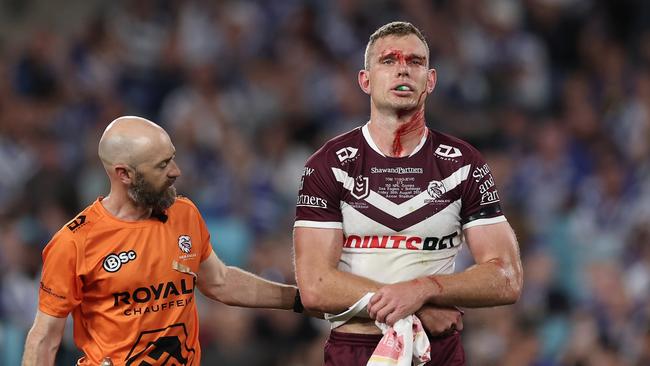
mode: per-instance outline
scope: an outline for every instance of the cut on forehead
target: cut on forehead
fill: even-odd
[[[110,123],[105,130],[100,140],[98,151],[100,158],[105,165],[126,164],[132,166],[136,166],[152,158],[152,154],[154,154],[161,149],[165,149],[171,147],[171,142],[166,132],[158,125],[144,118],[133,116],[125,116],[118,118]]]
[[[418,38],[424,46],[426,51],[426,57],[428,60],[429,52],[429,48],[426,39],[417,27],[408,22],[397,21],[386,24],[375,31],[369,38],[366,48],[364,58],[364,68],[368,69],[370,65],[370,60],[373,49],[378,40],[390,37],[407,37],[412,35]]]

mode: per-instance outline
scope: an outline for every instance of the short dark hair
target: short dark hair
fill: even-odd
[[[407,36],[412,34],[417,36],[424,44],[427,50],[427,57],[429,53],[429,47],[425,38],[419,29],[409,22],[400,21],[396,21],[384,25],[379,28],[371,35],[367,44],[364,56],[364,67],[367,71],[369,67],[369,56],[370,50],[377,40],[389,36]]]

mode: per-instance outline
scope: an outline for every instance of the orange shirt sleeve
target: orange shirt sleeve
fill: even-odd
[[[48,244],[45,248],[42,254],[43,260],[43,267],[40,285],[39,296],[39,309],[43,312],[56,317],[65,317],[77,306],[81,303],[82,297],[82,282],[78,274],[77,247],[71,237],[66,233],[59,232]]]
[[[202,262],[207,259],[208,259],[212,252],[213,251],[210,240],[210,234],[208,230],[205,222],[201,215],[197,210],[198,217],[200,226],[202,246],[201,247],[201,257],[200,261]]]
[[[198,223],[201,236],[201,243],[200,254],[201,252],[200,262],[202,262],[209,258],[209,257],[213,251],[210,240],[210,234],[207,228],[207,226],[198,208],[189,198],[183,197],[182,199],[189,203],[192,208],[192,210]]]

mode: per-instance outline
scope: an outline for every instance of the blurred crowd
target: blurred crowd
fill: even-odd
[[[304,160],[326,140],[366,122],[370,104],[355,82],[368,36],[380,25],[393,20],[409,20],[424,32],[431,50],[431,66],[438,70],[438,85],[426,104],[428,126],[466,139],[481,150],[494,171],[506,214],[519,237],[525,274],[524,294],[515,306],[467,310],[463,335],[469,366],[650,365],[650,2],[631,0],[294,0],[272,1],[150,0],[73,2],[44,18],[32,16],[45,1],[0,1],[0,209],[0,365],[18,365],[25,336],[35,314],[42,249],[55,231],[109,187],[96,152],[99,136],[109,121],[123,114],[144,116],[164,126],[172,137],[183,176],[176,182],[179,191],[196,202],[209,225],[215,250],[227,264],[240,266],[270,279],[293,283],[291,240],[296,195]],[[286,312],[238,309],[203,300],[199,304],[204,365],[321,365],[322,347],[329,325]],[[68,333],[59,354],[59,365],[71,365],[78,353]],[[469,254],[463,251],[458,271],[471,263]]]

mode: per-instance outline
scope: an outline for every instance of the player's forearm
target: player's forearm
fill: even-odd
[[[35,335],[31,330],[26,340],[25,349],[22,362],[22,366],[49,366],[54,365],[55,358],[60,342],[42,335],[36,334]]]
[[[516,263],[506,262],[500,259],[495,259],[487,262],[475,265],[462,272],[449,275],[434,275],[416,279],[426,293],[426,302],[437,305],[446,306],[477,307],[485,307],[511,304],[517,301],[520,295],[523,281],[521,267]]]
[[[297,278],[301,293],[303,303],[306,308],[314,311],[330,313],[338,313],[348,309],[353,304],[368,292],[373,292],[380,288],[381,284],[364,277],[362,277],[335,269],[325,270],[299,271]]]
[[[251,273],[242,270],[236,267],[227,267],[227,269],[224,283],[220,287],[217,292],[218,300],[228,305],[261,308],[288,309],[293,309],[296,291],[296,287],[266,280]]]

